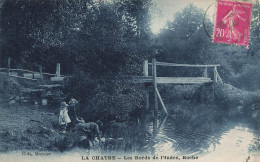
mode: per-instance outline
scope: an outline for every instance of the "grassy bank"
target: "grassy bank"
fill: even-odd
[[[15,150],[23,150],[54,151],[64,151],[72,147],[75,143],[79,137],[74,134],[70,133],[65,134],[60,134],[58,128],[58,116],[56,113],[57,111],[51,107],[40,107],[32,105],[23,105],[23,106],[16,104],[8,104],[5,100],[1,99],[0,114],[0,148],[0,152],[7,152]]]

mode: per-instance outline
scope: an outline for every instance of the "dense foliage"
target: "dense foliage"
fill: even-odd
[[[207,17],[203,17],[205,12],[191,4],[186,7],[180,12],[176,13],[174,16],[174,21],[168,22],[168,25],[166,29],[162,30],[158,37],[158,41],[160,52],[159,59],[164,61],[180,63],[199,64],[220,64],[221,66],[218,70],[221,76],[224,81],[244,90],[254,90],[259,89],[259,83],[260,75],[259,70],[260,50],[259,46],[260,38],[260,31],[259,27],[260,21],[259,10],[260,12],[259,3],[256,1],[253,5],[250,40],[249,50],[247,50],[243,47],[231,46],[232,45],[216,44],[211,42],[211,38],[206,35],[213,32],[208,29],[213,29],[213,24]],[[203,69],[197,70],[191,68],[187,69],[169,68],[162,69],[164,74],[178,76],[178,75],[185,76],[202,76]],[[212,73],[212,68],[207,71]],[[204,26],[207,30],[205,31]]]
[[[69,97],[74,97],[80,100],[83,106],[83,110],[92,117],[95,112],[105,117],[116,117],[122,119],[126,117],[131,110],[141,107],[141,102],[140,87],[138,90],[130,81],[130,77],[133,75],[141,74],[141,63],[144,58],[148,58],[153,49],[151,48],[150,16],[149,12],[150,0],[140,1],[132,1],[128,0],[111,2],[86,0],[72,1],[54,0],[56,1],[34,0],[23,1],[17,0],[7,0],[3,5],[1,23],[3,41],[1,45],[1,62],[3,66],[6,66],[7,57],[11,57],[13,66],[34,70],[38,70],[37,65],[42,65],[45,71],[54,73],[56,62],[61,63],[61,69],[63,74],[71,75],[72,77],[69,89]]]
[[[250,50],[241,47],[219,44],[213,44],[204,29],[203,20],[208,27],[213,29],[213,23],[205,16],[203,11],[191,4],[175,14],[172,21],[156,36],[151,34],[150,23],[151,16],[150,14],[151,0],[116,0],[112,1],[80,0],[54,0],[50,1],[42,0],[6,0],[2,7],[1,14],[1,66],[6,66],[8,57],[12,57],[12,67],[38,70],[38,65],[42,65],[44,71],[53,73],[57,62],[61,63],[62,74],[72,75],[68,89],[68,98],[75,97],[82,103],[82,111],[88,120],[95,120],[94,117],[101,116],[107,120],[114,119],[125,120],[129,113],[136,109],[140,109],[143,104],[141,88],[131,83],[130,78],[134,75],[142,75],[142,60],[155,56],[158,60],[168,62],[198,64],[222,64],[219,73],[225,82],[229,82],[240,88],[251,90],[259,88],[258,82],[260,77],[259,70],[260,51],[259,44],[260,40],[259,33],[259,3],[254,3],[250,41]],[[165,69],[161,68],[158,75],[175,76],[201,76],[204,70],[169,68]]]

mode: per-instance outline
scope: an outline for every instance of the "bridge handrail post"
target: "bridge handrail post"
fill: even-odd
[[[42,66],[40,64],[39,67],[40,78],[43,79],[43,77]]]
[[[143,63],[143,74],[144,76],[148,76],[149,75],[148,70],[148,60],[144,60]]]
[[[156,65],[156,61],[155,57],[152,61],[152,65],[153,75],[153,82],[154,88],[157,88],[157,78]]]
[[[219,71],[216,71],[217,75],[217,80],[221,83],[223,83],[223,81],[218,72]]]
[[[148,110],[150,106],[149,101],[149,86],[147,83],[143,86],[145,86],[145,92],[144,90],[145,98],[145,110]],[[149,73],[148,68],[148,60],[144,60],[143,63],[143,74],[144,76],[148,76],[149,75],[148,71]]]
[[[203,77],[208,77],[207,68],[208,67],[205,67],[203,75]]]
[[[154,59],[156,58],[152,59],[152,72],[153,80],[154,88],[157,88],[157,74],[156,63],[156,59]]]
[[[217,66],[214,66],[214,83],[217,83]]]
[[[56,77],[60,77],[60,63],[57,63],[56,68]]]
[[[8,61],[7,74],[8,78],[10,76],[10,72],[11,62],[11,58],[9,56]]]

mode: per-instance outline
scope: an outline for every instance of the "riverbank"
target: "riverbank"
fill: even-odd
[[[81,135],[74,132],[69,131],[69,130],[65,133],[60,133],[59,128],[58,119],[59,111],[57,107],[48,106],[30,105],[32,104],[25,105],[21,105],[17,103],[8,103],[7,99],[0,98],[0,147],[0,153],[8,153],[14,151],[21,151],[32,150],[42,152],[52,152],[56,153],[65,152],[76,149],[89,150],[93,151],[101,149],[104,152],[119,149],[123,147],[127,150],[131,150],[132,145],[124,141],[126,140],[120,137],[127,134],[126,125],[122,123],[118,123],[114,121],[108,123],[104,123],[106,127],[106,132],[102,132],[103,141],[101,142],[101,146],[97,145],[93,145],[93,141],[89,140]]]
[[[164,145],[169,146],[169,150],[174,151],[180,151],[180,155],[189,155],[194,153],[198,153],[199,161],[206,161],[210,158],[221,159],[225,161],[225,157],[214,152],[211,156],[211,152],[203,151],[209,149],[213,146],[218,146],[222,135],[226,132],[231,135],[227,137],[234,137],[232,133],[237,131],[237,129],[233,130],[233,125],[239,125],[240,122],[247,123],[247,127],[241,127],[244,129],[250,128],[250,130],[254,130],[254,119],[245,113],[240,113],[230,114],[226,113],[227,108],[214,105],[208,105],[204,104],[196,105],[192,105],[188,103],[184,104],[166,105],[169,110],[169,116],[165,124],[163,124],[156,138],[154,145],[148,142],[152,140],[151,129],[152,121],[148,120],[144,123],[137,123],[130,129],[128,128],[132,126],[127,125],[121,129],[117,128],[119,124],[112,122],[115,127],[110,130],[112,138],[108,138],[110,143],[107,143],[107,152],[103,149],[92,149],[89,157],[98,155],[111,154],[119,155],[118,151],[127,149],[126,146],[128,146],[128,152],[119,153],[123,157],[129,153],[133,155],[140,153],[146,155],[154,149],[162,152],[166,156],[171,155],[165,149]],[[8,124],[1,123],[0,128],[0,136],[1,156],[7,159],[15,156],[22,160],[30,161],[39,160],[47,160],[58,161],[68,159],[75,161],[80,161],[83,156],[88,156],[86,150],[78,147],[71,147],[73,143],[71,139],[75,139],[74,134],[70,133],[60,134],[56,128],[58,118],[55,110],[50,107],[38,107],[31,105],[23,106],[6,104],[1,104],[1,110],[0,118]],[[259,143],[251,146],[252,151],[251,160],[258,157],[255,150],[259,149]],[[248,141],[251,141],[251,131],[244,131],[238,133],[243,135],[243,132],[250,135],[250,140],[247,136],[243,137]],[[127,130],[123,139],[122,130]],[[42,156],[35,155],[35,152],[39,152]],[[127,139],[130,144],[125,144]],[[33,157],[29,156],[33,153]],[[237,141],[231,144],[234,145]],[[257,142],[258,139],[253,140]],[[117,141],[113,139],[118,139]]]
[[[0,152],[8,152],[18,150],[27,150],[48,151],[61,152],[68,151],[76,147],[80,138],[80,137],[68,131],[66,134],[60,134],[58,130],[58,107],[33,105],[28,104],[22,106],[17,103],[8,103],[6,98],[1,98],[0,112]],[[232,88],[226,85],[221,87],[216,87],[216,103],[197,103],[187,100],[180,100],[177,103],[176,101],[165,103],[170,117],[181,119],[180,122],[183,128],[188,128],[192,127],[209,131],[216,129],[213,125],[216,123],[225,123],[227,118],[223,118],[223,114],[224,114],[238,121],[246,120],[250,119],[249,123],[255,126],[259,126],[260,107],[259,106],[259,96],[257,92],[246,92],[235,89],[236,92],[231,94]],[[129,121],[125,123],[118,123],[116,121],[105,123],[105,130],[102,135],[107,138],[111,138],[110,141],[106,143],[106,148],[103,150],[114,150],[118,149],[131,150],[133,147],[133,141],[141,146],[145,141],[139,139],[147,139],[147,136],[151,136],[151,131],[142,132],[142,128],[139,124],[139,118],[138,121],[132,123]],[[139,116],[141,112],[137,112],[135,116]],[[218,129],[217,130],[221,129],[222,125],[220,124]],[[194,94],[196,95],[196,90],[194,90]],[[182,124],[185,119],[186,123]],[[218,98],[222,95],[222,99]]]
[[[0,114],[0,137],[1,135],[0,142],[0,152],[6,152],[16,150],[25,150],[29,149],[42,150],[56,150],[52,147],[53,143],[58,136],[60,136],[58,131],[55,127],[56,123],[58,123],[58,119],[57,115],[54,110],[50,107],[41,107],[33,105],[24,105],[22,106],[18,104],[9,104],[3,99],[1,99]]]

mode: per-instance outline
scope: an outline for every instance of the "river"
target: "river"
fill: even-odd
[[[200,112],[193,110],[197,108],[195,106],[192,111],[166,116],[168,117],[162,117],[157,120],[158,124],[158,128],[155,133],[153,130],[153,122],[145,120],[144,124],[147,132],[154,132],[154,135],[150,137],[150,147],[146,147],[146,151],[164,160],[176,157],[180,160],[190,159],[188,160],[196,159],[200,161],[226,161],[231,160],[235,162],[250,160],[253,161],[259,160],[260,146],[259,115],[256,119],[253,111],[247,112],[240,112],[228,110],[224,108],[216,108],[212,109],[208,106],[209,111],[204,109],[208,107],[203,107]]]
[[[64,152],[50,152],[52,156],[21,156],[21,151],[16,152],[12,152],[2,155],[2,158],[11,161],[17,158],[20,160],[29,161],[80,161],[83,159],[101,161],[96,159],[105,156],[115,156],[115,160],[108,161],[125,161],[129,160],[136,161],[146,161],[158,158],[159,159],[154,161],[185,161],[208,162],[260,162],[260,141],[259,118],[254,111],[249,108],[240,112],[235,109],[228,109],[224,107],[210,106],[168,106],[169,114],[168,116],[161,115],[157,120],[153,119],[152,115],[135,115],[140,117],[136,118],[124,124],[114,123],[114,129],[108,129],[102,133],[105,140],[101,148],[97,145],[88,151],[85,149],[76,147],[75,149],[68,150]],[[157,128],[154,129],[155,122],[157,122]],[[26,151],[33,153],[35,151]]]

